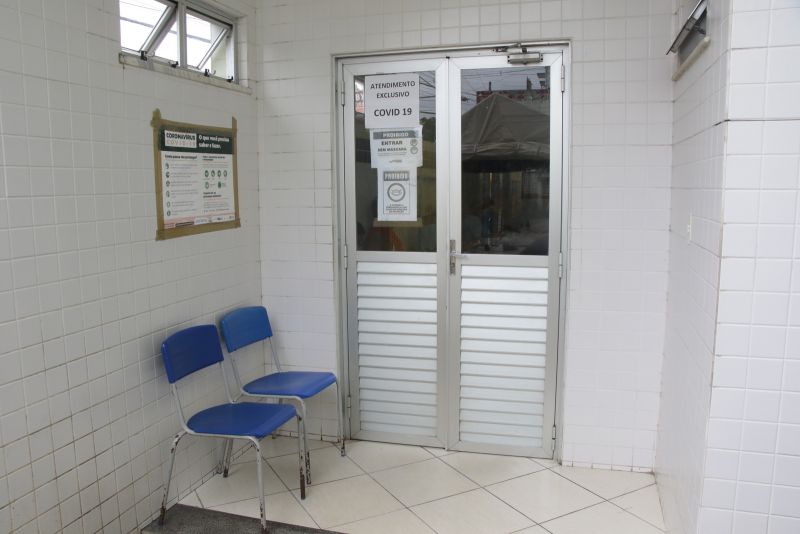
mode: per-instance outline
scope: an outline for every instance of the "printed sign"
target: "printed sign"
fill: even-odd
[[[369,76],[365,76],[365,125],[366,129],[402,127],[411,127],[419,125],[419,75],[415,73]]]
[[[163,146],[171,148],[175,147],[178,148],[188,148],[193,149],[197,148],[197,133],[182,132],[178,132],[170,130],[164,130]]]
[[[373,168],[407,165],[417,167],[422,165],[422,126],[416,126],[409,128],[375,129],[370,131],[371,164]]]
[[[162,239],[195,233],[239,226],[238,210],[235,135],[235,119],[233,128],[207,127],[161,120],[160,112],[155,110],[153,120],[156,155],[156,188],[159,195],[157,239]]]
[[[378,221],[417,221],[417,176],[416,167],[409,166],[404,168],[378,168]]]

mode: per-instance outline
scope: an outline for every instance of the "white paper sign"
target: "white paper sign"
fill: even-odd
[[[371,164],[372,168],[382,168],[402,166],[410,166],[417,167],[422,165],[422,126],[416,126],[407,128],[376,129],[370,130]]]
[[[367,129],[396,127],[410,127],[419,125],[419,75],[415,73],[404,73],[400,74],[365,76],[365,125]]]
[[[378,168],[378,221],[417,221],[417,171],[415,166],[404,167]]]

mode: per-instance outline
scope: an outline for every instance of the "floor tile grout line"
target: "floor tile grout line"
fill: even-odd
[[[482,488],[486,488],[493,485],[500,484],[519,478],[537,473],[538,472],[550,469],[537,462],[536,463],[541,469],[519,475],[513,476],[509,478],[488,484],[483,484],[473,479],[466,473],[460,470],[456,467],[446,462],[443,458],[451,455],[444,455],[436,458],[444,463],[449,467],[455,470],[466,478]],[[524,457],[516,457],[519,458],[524,458],[528,460],[532,458]],[[482,453],[464,453],[467,454],[484,454]],[[459,450],[453,454],[458,454]]]
[[[545,531],[548,534],[552,534],[550,530],[545,529],[541,524],[537,523],[535,525],[523,528],[518,530],[511,533],[509,534],[518,534],[525,531],[526,530],[534,527],[538,527]]]
[[[530,520],[534,522],[534,526],[540,526],[540,523],[529,515],[520,510],[499,496],[492,492],[486,487],[482,488],[500,501]]]
[[[489,485],[483,485],[479,483],[471,478],[466,474],[461,472],[455,467],[449,464],[443,460],[444,456],[437,458],[447,465],[461,474],[466,478],[476,484],[477,484],[478,488],[484,490],[488,494],[518,513],[520,514],[534,523],[533,527],[539,525],[535,520],[521,511],[492,492],[486,487]],[[500,484],[517,478],[521,478],[528,475],[535,474],[533,473],[527,473],[518,477],[513,477],[509,479],[502,481],[495,483]],[[540,467],[542,465],[537,463]],[[455,496],[454,494],[449,497]],[[441,498],[436,500],[442,500]],[[436,502],[434,501],[428,501],[431,502]],[[540,472],[540,470],[535,472]]]
[[[628,495],[652,486],[658,486],[655,482],[639,488],[626,492],[610,498],[606,498],[583,486],[577,482],[556,471],[552,471],[557,475],[561,476],[571,482],[602,499],[606,502],[616,507],[630,515],[652,526],[658,530],[664,532],[661,528],[653,524],[646,520],[614,503],[613,500],[623,496]],[[597,503],[592,506],[596,506],[603,503]],[[659,505],[660,507],[660,500]]]
[[[298,498],[294,491],[289,490],[289,492],[297,503],[301,506],[300,507],[314,524],[317,528],[322,529],[322,528],[317,521],[312,515],[308,509],[303,505],[302,499]]]
[[[327,484],[338,482],[344,480],[348,480],[362,476],[368,473],[358,473],[360,474],[350,475],[339,478],[322,482],[314,482],[311,484],[306,486],[308,492],[315,487],[318,487]],[[300,491],[300,487],[296,488],[289,488],[289,491]]]
[[[366,476],[373,480],[377,484],[393,498],[402,508],[400,509],[368,516],[351,521],[329,527],[326,529],[332,529],[340,527],[348,524],[355,523],[361,521],[378,517],[392,513],[400,511],[403,509],[408,509],[400,500],[380,484],[378,481],[371,477],[369,473],[364,473],[366,474],[358,476]],[[355,478],[354,476],[349,478]],[[334,482],[339,482],[337,481],[331,481]]]
[[[489,489],[489,487],[502,484],[511,480],[522,478],[526,476],[531,476],[546,470],[551,472],[556,475],[559,474],[550,468],[545,468],[545,469],[510,479],[494,484],[484,486],[485,490],[519,513],[533,521],[536,526],[540,526],[544,529],[543,522],[538,521],[529,515],[520,510],[497,495]],[[590,505],[547,520],[548,521],[569,515],[571,514],[602,503],[603,501]],[[590,492],[597,497],[605,501],[603,497]],[[568,481],[574,483],[574,482],[564,477]],[[582,486],[575,484],[575,485],[584,489]]]
[[[406,508],[406,511],[407,510],[416,517],[427,527],[433,532],[437,534],[439,534],[437,530],[433,528],[433,526],[428,523],[418,514],[412,509],[410,508]]]
[[[397,502],[402,508],[400,509],[408,509],[402,501],[401,501],[393,494],[385,488],[369,473],[354,460],[347,456],[345,457],[357,466],[356,467],[362,471],[362,474],[351,476],[307,486],[307,490],[326,484],[334,483],[343,480],[347,480],[363,476],[367,476],[372,480]],[[387,513],[373,515],[365,517],[352,521],[329,527],[325,527],[324,529],[331,529],[344,525],[384,515],[391,512],[385,512]],[[303,508],[310,517],[316,522],[311,513],[301,500],[300,503]],[[294,494],[295,491],[300,491],[298,490],[289,490]],[[395,512],[401,510],[393,510]],[[319,528],[323,529],[321,525]]]
[[[640,520],[654,527],[660,532],[664,532],[664,529],[656,525],[634,513],[622,507],[615,503],[611,500],[607,500],[608,503],[618,508],[624,512],[635,517]],[[615,499],[619,497],[614,497]],[[649,487],[651,486],[646,486]]]
[[[608,500],[604,500],[604,502],[596,503],[592,505],[576,510],[548,520],[542,523],[537,524],[549,532],[552,532],[546,528],[546,524],[559,519],[575,514],[606,503],[610,504],[621,510],[627,514],[632,516],[642,521],[648,525],[653,526],[656,530],[660,532],[664,532],[663,530],[650,523],[626,510],[616,505]]]
[[[302,504],[295,494],[293,490],[287,488],[283,491],[265,495],[265,507],[267,511],[269,510],[268,501],[271,496],[287,493],[292,496],[293,499],[300,504],[301,508],[317,528],[321,528],[311,515]],[[252,500],[258,500],[259,498],[257,494],[255,496],[237,500],[212,506],[205,505],[200,498],[199,493],[196,496],[203,509],[212,510],[216,510],[220,507],[227,506]]]
[[[606,501],[626,494],[631,493],[652,485],[653,484],[647,484],[647,485],[613,497],[609,499],[571,479],[565,475],[557,471],[550,469],[550,471],[559,476],[581,488]],[[613,471],[608,470],[612,473]],[[582,467],[578,469],[583,469]]]
[[[416,514],[413,509],[413,507],[421,506],[427,504],[443,500],[460,495],[464,494],[481,489],[485,491],[491,496],[497,499],[508,506],[512,509],[519,513],[524,517],[533,522],[534,524],[524,528],[530,528],[530,526],[536,526],[539,524],[527,515],[523,513],[519,510],[508,503],[490,491],[484,486],[478,483],[460,471],[456,468],[444,462],[443,457],[447,455],[435,457],[435,458],[440,461],[466,478],[470,481],[474,483],[477,487],[462,492],[458,492],[454,494],[442,497],[428,501],[416,504],[411,507],[407,507],[411,512]],[[520,476],[526,476],[525,474]]]
[[[549,529],[546,529],[546,524],[553,521],[575,514],[600,505],[608,501],[604,501],[588,505],[583,507],[572,511],[546,520],[547,521],[538,522],[537,525],[541,526],[550,532]]]
[[[403,446],[415,447],[423,450],[431,456],[421,460],[417,460],[410,462],[397,465],[372,471],[372,473],[376,473],[396,468],[402,467],[419,463],[433,459],[438,458],[421,446],[405,445]],[[354,459],[348,454],[348,458],[355,463],[366,473],[368,472],[367,469],[362,466]]]
[[[607,500],[601,496],[594,493],[564,476],[552,470],[552,468],[534,461],[539,466],[543,468],[532,473],[529,473],[485,486],[478,483],[463,473],[453,466],[444,461],[444,457],[449,455],[443,455],[441,456],[433,456],[433,458],[440,461],[466,478],[478,487],[435,499],[415,504],[411,506],[408,506],[389,490],[382,485],[379,481],[372,477],[372,473],[366,473],[368,475],[379,485],[393,497],[402,505],[416,516],[419,517],[412,509],[414,507],[442,500],[459,495],[461,495],[477,489],[484,489],[488,493],[494,497],[534,523],[532,526],[540,526],[544,528],[541,523],[538,522],[534,519],[493,493],[488,488],[488,486],[499,484],[512,480],[547,470],[551,471],[555,474],[591,493],[604,501]],[[562,515],[551,519],[556,519],[584,509],[602,503],[596,503],[590,506],[576,510],[567,514]],[[427,459],[407,464],[403,464],[406,466],[424,462],[431,459]],[[372,472],[376,473],[404,466],[396,466],[394,467]],[[423,519],[423,521],[429,528],[433,528],[425,523]],[[456,454],[458,451],[454,451]]]
[[[557,471],[550,469],[551,472],[556,475],[584,490],[601,499],[604,501],[608,500],[601,495],[582,485],[562,474]]]
[[[303,500],[298,498],[295,492],[299,492],[301,488],[289,488],[268,462],[265,462],[266,466],[272,471],[284,487],[300,505],[302,509],[314,523],[319,528],[325,530],[319,524],[312,514],[310,510],[303,504]],[[344,480],[350,479],[365,475],[365,473],[349,476],[307,486],[307,489]],[[253,497],[219,505],[220,506],[227,504],[232,504],[235,502],[242,502],[243,500],[258,499],[257,491],[255,497]],[[281,457],[290,456],[290,454],[279,456],[272,458],[279,458]],[[356,465],[360,470],[362,468],[356,464]],[[324,449],[324,447],[321,448],[316,450]],[[252,463],[256,463],[254,459]],[[265,498],[269,497],[268,494]],[[327,528],[333,528],[332,526]],[[272,495],[278,494],[276,493]]]
[[[263,466],[270,470],[281,485],[283,486],[284,490],[282,491],[269,494],[265,494],[265,499],[271,495],[275,495],[279,493],[283,493],[287,491],[291,493],[293,490],[286,485],[283,480],[267,461],[262,461]],[[254,497],[250,497],[246,499],[242,499],[226,503],[222,503],[214,506],[223,506],[228,504],[232,504],[236,502],[241,502],[244,500],[248,500],[253,498],[258,499],[258,491],[256,490]],[[204,508],[209,509],[214,508],[203,504],[199,494],[195,489],[198,499],[203,507]],[[214,478],[223,475],[218,473],[213,476],[203,484],[204,485]],[[232,477],[232,472],[229,472],[228,478]],[[250,462],[239,463],[238,465],[243,465]],[[256,464],[256,459],[251,462]],[[233,461],[231,464],[231,471],[233,466]],[[203,486],[201,485],[198,489]],[[266,485],[264,489],[266,490]]]
[[[478,483],[480,487],[487,488],[487,492],[489,487],[501,484],[531,475],[547,470],[546,468],[539,470],[519,475],[513,476],[507,479],[501,480],[497,482],[493,482],[489,484],[482,484]],[[465,473],[464,476],[468,476]]]
[[[620,498],[621,497],[630,495],[637,492],[653,486],[657,486],[657,483],[653,482],[652,484],[649,484],[640,488],[629,491],[626,492],[611,498],[608,500]]]
[[[408,506],[390,491],[385,487],[376,479],[372,475],[372,473],[367,473],[368,476],[380,487],[390,495],[407,510],[411,512],[411,513],[421,521],[434,533],[438,534],[438,531],[431,526]],[[431,452],[427,451],[433,458],[438,458],[430,453]],[[425,447],[419,447],[423,449]],[[427,459],[422,461],[428,461]]]
[[[316,485],[324,484],[352,478],[366,474],[365,470],[358,464],[353,460],[347,456],[344,456],[357,468],[363,472],[359,474],[346,476],[341,478],[337,478],[333,480],[317,483]],[[300,488],[288,488],[288,486],[272,467],[267,460],[267,465],[269,465],[278,477],[290,491],[299,491]],[[288,454],[280,457],[273,457],[273,459],[278,458],[283,458],[292,455]],[[308,484],[307,487],[308,489],[314,486],[312,484]],[[326,449],[324,447],[314,450],[321,450]],[[310,450],[307,452],[311,452]]]
[[[403,502],[387,488],[378,480],[372,475],[379,472],[386,471],[385,469],[380,471],[376,471],[372,473],[366,473],[373,481],[386,491],[401,504],[408,509],[409,507]],[[428,461],[431,459],[426,459],[424,461]],[[423,463],[421,462],[414,462],[417,463]],[[411,463],[406,465],[412,465]]]
[[[613,506],[655,528],[660,532],[664,532],[662,529],[645,520],[612,502],[611,499],[615,499],[621,496],[629,494],[651,486],[656,484],[649,484],[643,487],[608,499],[594,492],[563,475],[553,470],[553,473],[561,476],[570,482],[600,498],[603,502],[599,502],[547,520],[547,521],[537,524],[543,528],[545,528],[544,523],[550,522],[588,509],[606,503],[610,504]]]
[[[658,492],[658,486],[656,482],[648,485],[641,488],[624,493],[610,499],[608,499],[608,502],[618,507],[628,513],[655,527],[662,532],[666,531],[659,526],[636,514],[614,502],[614,499],[618,499],[622,497],[627,496],[632,494],[654,486],[656,487],[656,491]],[[659,498],[658,502],[659,506],[659,510],[661,510],[661,503]],[[662,523],[663,521],[663,509],[662,511]]]
[[[524,530],[533,526],[538,526],[547,532],[552,533],[544,524],[585,510],[607,502],[628,515],[640,520],[659,531],[664,532],[661,528],[634,513],[623,508],[612,500],[646,489],[657,484],[653,483],[619,494],[608,499],[553,469],[564,466],[557,465],[549,466],[539,463],[533,458],[525,458],[541,468],[537,471],[520,475],[486,485],[478,483],[467,474],[445,461],[444,458],[460,451],[450,451],[450,454],[440,455],[435,455],[422,446],[412,446],[426,452],[431,457],[419,460],[369,472],[355,460],[348,457],[351,462],[362,471],[362,474],[347,476],[315,485],[322,485],[358,477],[364,475],[368,477],[391,496],[403,508],[393,511],[369,516],[328,528],[333,528],[405,510],[409,511],[424,524],[434,532],[438,532],[415,512],[412,508],[472,492],[478,489],[483,489],[490,495],[530,520],[534,524],[521,529]],[[544,522],[538,522],[493,493],[489,488],[515,479],[536,474],[545,470],[549,470],[560,477],[599,498],[600,502],[551,518]],[[432,459],[437,459],[476,486],[476,487],[450,495],[408,506],[384,486],[372,475],[376,473],[421,463]],[[298,489],[290,489],[269,462],[261,455],[264,461],[279,481],[301,507],[314,524],[322,529],[295,493]],[[204,483],[193,492],[203,508],[208,508],[201,499],[198,490]],[[274,459],[294,455],[294,452],[270,457]],[[219,505],[223,506],[259,497],[257,496]],[[325,441],[326,445],[313,450],[321,450],[334,446]],[[248,463],[240,461],[236,463]]]

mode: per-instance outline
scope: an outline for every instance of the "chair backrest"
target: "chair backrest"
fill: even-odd
[[[224,316],[220,322],[222,332],[228,352],[232,352],[246,346],[272,337],[273,334],[266,309],[262,306],[254,306],[240,308],[230,312]]]
[[[161,351],[164,364],[169,382],[173,384],[185,376],[216,363],[223,361],[223,356],[216,327],[212,325],[201,325],[184,329],[169,336],[162,344]]]

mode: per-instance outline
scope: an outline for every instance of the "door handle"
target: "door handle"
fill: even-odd
[[[456,259],[467,256],[466,254],[460,253],[456,251],[456,244],[455,240],[449,240],[449,271],[452,276],[456,273]]]

